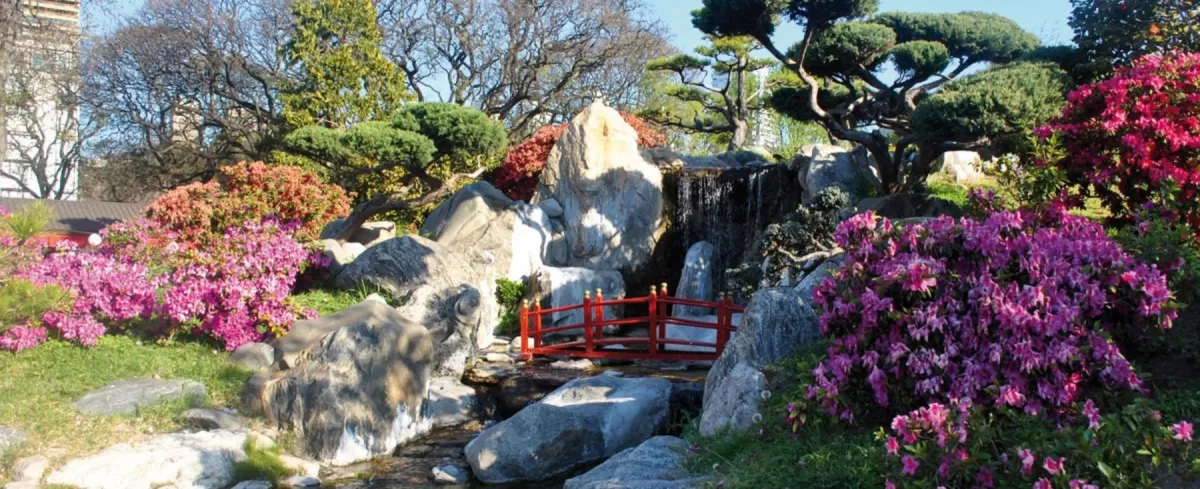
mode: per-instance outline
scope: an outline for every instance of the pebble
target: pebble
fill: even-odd
[[[459,467],[451,465],[445,466],[437,466],[432,469],[433,478],[435,483],[443,485],[462,485],[467,483],[468,477],[465,471]]]

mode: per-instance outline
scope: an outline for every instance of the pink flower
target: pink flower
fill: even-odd
[[[1100,429],[1100,416],[1099,411],[1095,406],[1092,400],[1088,399],[1085,403],[1083,410],[1083,414],[1089,420],[1089,429]]]
[[[1032,489],[1052,489],[1052,486],[1049,480],[1045,478],[1041,478],[1033,484]]]
[[[1027,475],[1031,473],[1036,459],[1036,457],[1030,449],[1022,449],[1018,451],[1018,458],[1021,462],[1022,466],[1021,471],[1022,475]]]
[[[1056,475],[1063,471],[1064,467],[1064,457],[1060,457],[1056,459],[1051,457],[1045,457],[1043,466],[1047,472],[1052,475]]]
[[[1182,421],[1171,426],[1170,429],[1172,431],[1174,439],[1184,441],[1192,441],[1193,426],[1190,422]]]
[[[898,440],[894,437],[888,437],[886,444],[887,453],[890,455],[897,455],[900,447]]]
[[[904,475],[914,476],[921,463],[911,456],[906,455],[902,457],[903,471]]]
[[[986,488],[993,488],[994,484],[993,475],[991,471],[986,468],[982,468],[978,473],[976,477],[977,482],[981,487]]]
[[[897,489],[897,488],[896,484],[889,480],[885,479],[885,489]]]

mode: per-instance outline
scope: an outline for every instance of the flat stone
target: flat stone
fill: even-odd
[[[204,399],[207,394],[205,386],[193,380],[181,379],[166,380],[154,379],[136,379],[118,381],[85,395],[75,402],[74,406],[83,413],[97,415],[135,415],[139,408],[153,405],[163,401],[180,399],[186,397],[199,400]]]
[[[432,471],[433,479],[436,484],[443,485],[462,485],[467,483],[469,478],[465,470],[459,467],[451,465],[434,467]]]
[[[513,364],[514,360],[507,354],[503,353],[496,353],[487,353],[484,357],[485,362],[500,364]]]
[[[271,370],[275,363],[275,352],[273,347],[264,343],[248,343],[237,348],[230,356],[230,361],[245,368],[254,372],[259,372]]]
[[[706,477],[696,477],[689,473],[686,466],[689,443],[679,438],[667,436],[659,436],[650,439],[638,446],[621,452],[585,474],[567,480],[562,489],[689,489],[702,487],[711,480]]]
[[[460,425],[475,419],[480,407],[478,396],[475,390],[454,378],[439,377],[429,380],[426,400],[422,409],[422,416],[431,421],[434,427],[444,427]]]
[[[256,480],[252,481],[244,481],[237,484],[231,489],[273,489],[273,485],[272,482],[264,480]]]
[[[234,481],[234,467],[236,462],[247,459],[244,450],[246,432],[219,430],[187,434],[183,433],[159,435],[134,445],[119,444],[87,457],[70,461],[49,475],[47,484],[74,486],[86,489],[149,489],[166,487],[183,488],[207,488],[216,489],[230,486]]]
[[[595,367],[592,361],[588,359],[577,359],[575,360],[562,360],[553,362],[548,366],[551,368],[569,370],[585,370]]]
[[[10,470],[10,476],[14,482],[31,481],[36,483],[41,479],[48,467],[49,461],[45,456],[32,456],[16,460]]]
[[[319,478],[306,476],[295,475],[281,481],[281,486],[289,488],[300,488],[317,487],[321,485],[321,481]]]
[[[510,364],[490,364],[485,362],[481,362],[466,371],[463,377],[464,380],[473,384],[499,385],[506,379],[518,374],[517,368]]]
[[[235,430],[242,429],[244,425],[235,412],[204,408],[192,408],[181,413],[180,418],[186,425],[199,430],[216,430],[220,429],[229,430]]]
[[[284,466],[294,471],[299,475],[315,478],[319,476],[321,466],[318,462],[282,453],[279,457]]]

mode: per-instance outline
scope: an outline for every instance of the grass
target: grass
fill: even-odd
[[[1018,200],[991,175],[986,175],[974,184],[959,184],[953,181],[953,176],[943,173],[937,173],[928,177],[926,187],[929,194],[952,202],[961,207],[965,207],[967,203],[969,190],[976,188],[991,190],[1008,202],[1014,202]],[[1099,199],[1094,197],[1084,200],[1084,208],[1071,211],[1076,215],[1095,220],[1101,220],[1107,218],[1110,214],[1103,206]]]
[[[266,480],[277,486],[280,480],[295,473],[280,458],[281,451],[277,446],[268,448],[258,447],[252,439],[247,439],[244,448],[247,456],[245,460],[236,463],[234,467],[234,481]]]
[[[209,406],[232,405],[249,373],[227,361],[227,353],[209,344],[197,342],[173,341],[160,344],[149,341],[143,343],[127,335],[102,336],[94,347],[87,348],[55,339],[34,349],[18,353],[0,352],[0,425],[14,427],[26,433],[29,437],[14,455],[29,453],[50,454],[54,463],[93,452],[119,442],[129,441],[141,435],[182,429],[175,417],[183,410],[195,406],[195,401],[175,401],[149,407],[133,417],[105,417],[80,414],[70,404],[84,394],[116,380],[158,377],[165,379],[190,379],[206,384]]]
[[[314,309],[322,316],[339,312],[364,300],[373,293],[381,295],[393,308],[401,304],[386,291],[378,288],[364,285],[352,290],[341,290],[328,283],[323,283],[301,292],[295,293],[290,297],[298,306]]]

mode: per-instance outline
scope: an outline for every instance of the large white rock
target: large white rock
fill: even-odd
[[[565,262],[558,265],[632,273],[646,265],[665,227],[663,217],[662,174],[657,166],[647,162],[639,152],[636,131],[624,121],[618,112],[597,101],[576,116],[551,152],[540,180],[534,203],[554,197],[563,207],[562,226],[566,249]]]
[[[532,281],[531,293],[534,300],[541,304],[543,308],[554,308],[578,304],[582,303],[585,291],[594,295],[596,290],[601,290],[604,298],[612,299],[625,295],[624,280],[618,271],[598,271],[581,268],[567,268],[543,267],[537,271]],[[557,312],[546,316],[550,321],[542,323],[544,328],[574,324],[581,324],[583,320],[582,308],[569,311]],[[623,307],[604,307],[604,317],[608,319],[620,317]],[[581,329],[578,334],[583,334]]]
[[[688,249],[680,279],[674,293],[675,297],[707,301],[713,301],[713,279],[714,275],[713,264],[713,245],[705,241],[701,241],[694,244]],[[675,306],[672,314],[676,316],[705,316],[713,313],[713,309],[694,306]]]
[[[465,447],[465,456],[477,478],[488,484],[543,480],[569,471],[579,466],[605,459],[649,439],[664,426],[669,417],[669,406],[672,388],[669,381],[657,378],[626,378],[603,375],[571,381],[508,419],[486,429]]]
[[[942,154],[934,164],[935,168],[951,176],[956,183],[965,184],[977,183],[987,177],[982,171],[983,164],[981,156],[977,152],[969,151],[950,151]]]
[[[227,487],[234,482],[234,464],[247,458],[243,448],[247,436],[245,432],[220,430],[185,434],[158,435],[136,445],[118,444],[89,457],[73,460],[51,474],[45,481],[49,484],[72,486],[88,489],[148,489],[168,487],[179,489],[219,489]]]
[[[296,432],[298,446],[303,454],[324,463],[343,465],[390,453],[400,444],[424,434],[432,429],[432,420],[421,415],[428,382],[435,358],[434,345],[430,334],[425,328],[404,318],[395,310],[374,300],[368,300],[336,314],[321,319],[297,345],[308,345],[295,353],[286,335],[276,346],[276,351],[285,355],[293,353],[290,368],[264,383],[258,396],[269,419],[281,427]]]
[[[712,390],[713,394],[705,403],[699,426],[700,434],[704,436],[715,436],[725,429],[736,431],[746,431],[753,425],[756,415],[760,415],[759,404],[762,399],[762,394],[767,388],[766,378],[761,372],[741,361],[721,380],[721,384]]]
[[[822,144],[804,146],[793,161],[799,172],[804,202],[809,202],[824,189],[830,187],[838,187],[853,197],[850,202],[855,202],[863,187],[873,184],[872,170],[869,159],[864,150],[848,151],[842,147]]]
[[[637,447],[625,450],[586,473],[567,480],[562,489],[698,489],[703,487],[712,479],[708,477],[698,477],[691,474],[686,467],[690,444],[683,439],[669,436],[658,436],[648,440]]]
[[[461,189],[437,207],[428,217],[421,229],[421,234],[451,249],[464,254],[475,253],[489,253],[494,256],[494,267],[510,280],[522,280],[541,267],[547,255],[552,233],[549,217],[541,207],[510,199],[487,182],[476,182]]]
[[[366,250],[337,277],[337,286],[351,290],[364,284],[380,288],[406,301],[398,309],[402,316],[427,328],[433,336],[439,350],[439,359],[435,366],[436,375],[461,376],[467,359],[475,354],[475,350],[490,346],[499,320],[499,307],[495,295],[497,277],[491,263],[486,262],[486,256],[460,253],[441,244],[419,236],[407,235],[385,241]],[[440,352],[453,352],[451,357]]]

